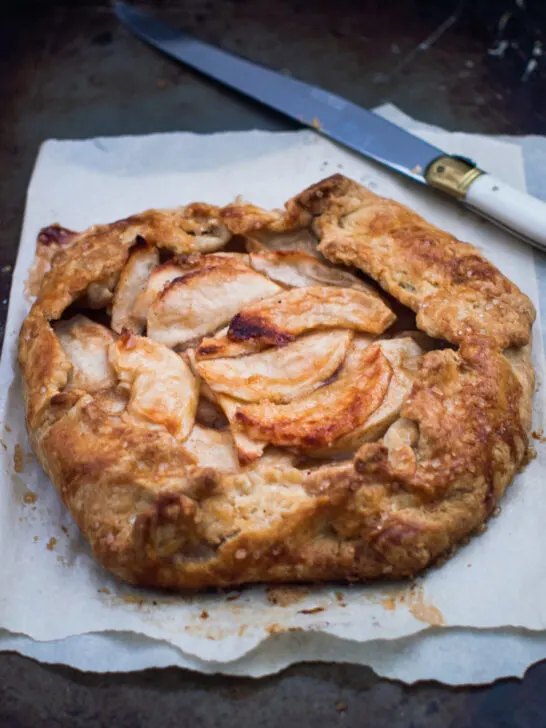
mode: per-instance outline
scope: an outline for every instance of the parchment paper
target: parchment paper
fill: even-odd
[[[238,194],[262,206],[273,207],[318,179],[339,170],[381,193],[401,200],[462,239],[472,241],[538,304],[535,262],[531,249],[434,193],[403,181],[309,132],[283,133],[248,132],[211,135],[172,134],[79,141],[48,141],[42,147],[30,186],[19,255],[15,271],[0,371],[0,416],[4,423],[2,457],[3,485],[0,491],[0,540],[3,558],[0,564],[0,649],[16,649],[39,659],[95,670],[132,670],[153,665],[177,664],[209,672],[263,675],[305,658],[369,663],[381,674],[410,681],[429,677],[455,684],[487,681],[504,675],[521,673],[531,662],[546,656],[546,616],[543,525],[546,514],[545,463],[539,442],[537,459],[518,477],[503,502],[502,515],[441,569],[432,569],[410,589],[408,585],[376,587],[333,586],[288,592],[255,587],[238,592],[188,597],[145,592],[120,584],[95,563],[53,488],[32,457],[26,437],[15,356],[17,333],[28,306],[22,292],[39,227],[54,221],[75,229],[116,219],[148,207],[168,207],[198,199],[224,205]],[[521,151],[517,146],[484,138],[428,132],[442,148],[475,158],[479,164],[519,188],[525,187]],[[541,380],[544,369],[541,335],[535,335],[534,362]],[[535,428],[544,425],[544,392],[536,396]],[[470,633],[457,627],[485,630]]]

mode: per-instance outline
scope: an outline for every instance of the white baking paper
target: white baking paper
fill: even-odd
[[[545,462],[538,442],[538,457],[516,481],[504,498],[501,516],[442,568],[429,571],[410,592],[408,586],[362,587],[329,586],[287,595],[258,586],[231,593],[184,596],[137,590],[119,583],[95,563],[54,490],[32,457],[26,436],[15,357],[17,334],[28,305],[22,293],[39,228],[55,220],[74,230],[123,217],[144,208],[174,206],[198,199],[223,205],[239,195],[265,207],[274,207],[319,178],[339,171],[418,210],[431,221],[476,245],[537,303],[536,269],[531,249],[436,194],[394,176],[310,132],[286,133],[245,132],[213,135],[172,134],[79,141],[47,141],[42,147],[30,185],[19,256],[15,271],[0,371],[0,413],[5,429],[0,450],[4,479],[0,494],[0,540],[3,558],[0,564],[0,646],[43,659],[95,670],[132,670],[153,665],[178,664],[208,672],[263,675],[300,660],[321,659],[371,664],[379,673],[409,681],[429,677],[452,683],[487,681],[507,674],[520,674],[532,662],[546,655],[546,606],[543,555],[546,551],[542,525],[546,515]],[[442,148],[475,158],[479,164],[519,188],[524,188],[522,157],[518,146],[483,138],[425,132]],[[534,361],[541,380],[544,369],[541,336],[535,336]],[[544,425],[544,392],[536,396],[535,428]],[[477,658],[465,669],[469,654]],[[485,630],[470,633],[460,627]]]

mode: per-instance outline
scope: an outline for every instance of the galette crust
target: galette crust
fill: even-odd
[[[337,174],[305,190],[277,212],[238,202],[223,208],[198,203],[174,210],[151,210],[114,223],[55,237],[56,252],[45,255],[37,298],[20,331],[19,350],[30,444],[101,564],[127,582],[182,590],[232,586],[252,582],[377,579],[411,577],[451,550],[489,517],[526,457],[534,386],[530,352],[534,305],[475,248],[434,227],[406,207],[377,195]],[[210,327],[199,320],[177,318],[177,289],[194,305],[197,278],[224,290],[233,275],[233,306],[226,319],[212,300]],[[332,346],[332,355],[317,354],[328,375],[322,383],[308,367],[289,381],[282,381],[282,346],[310,356],[321,337]],[[373,281],[416,314],[417,327],[429,337],[389,331],[395,315],[373,287]],[[87,319],[60,319],[71,304],[114,312],[115,331]],[[235,236],[244,236],[250,255],[217,253]],[[164,300],[179,327],[173,339],[161,314]],[[252,381],[237,362],[241,356],[252,357]],[[369,284],[355,274],[356,268],[371,277]],[[272,400],[260,401],[270,386]],[[217,363],[234,358],[230,369]],[[153,267],[168,254],[174,257]]]

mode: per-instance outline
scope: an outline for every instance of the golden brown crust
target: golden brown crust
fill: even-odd
[[[105,281],[112,275],[118,278],[131,248],[141,239],[151,246],[157,246],[180,254],[216,250],[226,244],[231,236],[230,230],[220,222],[218,209],[207,205],[193,206],[166,211],[150,210],[107,225],[97,225],[70,239],[70,246],[59,251],[55,259],[55,263],[43,282],[40,294],[41,308],[49,318],[58,318],[70,303],[84,294],[90,284]]]
[[[529,340],[531,326],[535,317],[534,307],[528,298],[472,246],[435,227],[408,208],[392,200],[380,197],[341,175],[336,175],[308,189],[296,199],[305,210],[314,215],[314,228],[320,239],[319,251],[333,262],[356,266],[376,280],[381,286],[402,303],[417,312],[417,326],[431,336],[459,344],[476,335],[487,336],[500,348],[525,345]]]
[[[414,575],[473,531],[487,518],[525,459],[534,384],[530,355],[530,328],[535,313],[529,299],[470,246],[433,227],[405,207],[379,197],[346,178],[336,176],[318,183],[287,203],[286,210],[270,212],[239,202],[222,209],[199,203],[172,211],[150,211],[53,242],[59,250],[48,258],[39,296],[22,328],[18,347],[31,445],[100,562],[123,579],[143,585],[196,589],[252,582],[392,578]],[[259,253],[259,272],[266,275],[269,266],[298,266],[282,272],[281,300],[295,298],[295,308],[257,303],[247,304],[224,331],[207,330],[201,344],[179,356],[160,343],[127,332],[107,347],[111,370],[90,346],[110,339],[93,323],[93,340],[86,341],[80,321],[63,322],[57,336],[54,324],[75,300],[90,308],[125,303],[119,321],[142,329],[152,304],[168,286],[186,289],[193,271],[221,265],[207,254],[224,246],[233,234],[248,236],[250,249],[275,249],[275,237],[311,240],[308,225],[318,238],[319,249],[330,261],[358,267],[417,314],[417,327],[460,348],[436,348],[430,338],[423,350],[412,339],[365,341],[362,329],[379,336],[395,317],[379,297],[341,275],[339,279],[300,254]],[[327,333],[305,334],[316,326],[327,331],[346,330],[342,366],[333,374],[329,356],[316,356],[325,378],[311,376],[308,362],[291,376],[302,377],[301,391],[282,382],[274,347],[301,335],[329,338]],[[197,255],[156,266],[148,297],[134,316],[139,297],[129,285],[127,260],[139,237],[158,251]],[[257,276],[250,256],[224,256],[221,266]],[[248,378],[242,363],[224,371],[215,357],[250,357]],[[327,457],[349,443],[354,452],[342,463]],[[302,260],[307,274],[327,275],[326,286],[302,280]],[[165,365],[140,364],[132,345]],[[79,356],[71,355],[71,340],[62,347],[59,335],[75,338]],[[201,365],[201,403],[194,379]],[[341,295],[346,308],[331,305]]]

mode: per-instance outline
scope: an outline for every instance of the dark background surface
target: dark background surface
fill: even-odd
[[[519,10],[511,0],[460,2],[425,0],[358,2],[347,0],[224,0],[167,1],[141,4],[210,42],[343,95],[367,108],[389,100],[414,117],[451,129],[496,134],[546,133],[546,71],[538,43],[545,41],[546,3],[536,0]],[[292,129],[292,123],[196,75],[143,45],[118,25],[107,2],[3,1],[0,12],[0,303],[2,328],[24,206],[25,191],[40,142],[49,137],[68,138],[178,130],[203,132],[240,129]],[[507,680],[487,688],[451,689],[431,683],[409,687],[377,678],[367,667],[312,665],[291,667],[280,675],[256,681],[223,677],[206,677],[175,669],[120,675],[89,675],[65,668],[40,665],[17,655],[0,654],[0,728],[90,726],[237,726],[241,728],[264,726],[388,726],[399,728],[546,726],[546,663],[531,668],[523,681]]]

